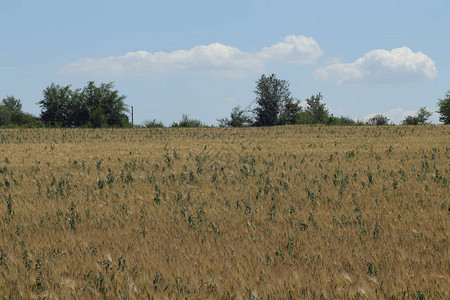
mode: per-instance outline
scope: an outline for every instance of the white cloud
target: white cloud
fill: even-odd
[[[369,52],[362,57],[351,63],[334,63],[316,70],[315,75],[317,79],[336,81],[338,84],[359,82],[376,83],[391,83],[419,81],[435,78],[438,74],[434,61],[426,55],[421,52],[413,52],[409,47],[401,47],[390,51],[384,50],[374,50]]]
[[[290,35],[285,38],[284,41],[271,46],[263,48],[257,55],[261,60],[269,62],[278,62],[300,64],[309,64],[314,62],[323,55],[323,53],[316,41],[312,38],[308,38],[304,36],[300,36]]]
[[[96,59],[92,58],[85,58],[66,65],[62,69],[62,73],[82,73],[127,75],[146,74],[158,72],[179,71],[207,72],[217,76],[234,77],[244,77],[251,73],[260,73],[265,71],[265,65],[272,63],[307,64],[315,62],[322,55],[322,51],[314,39],[299,35],[287,36],[284,41],[263,49],[256,53],[243,52],[237,48],[217,43],[204,46],[197,46],[187,50],[178,50],[171,52],[153,52],[142,51],[130,52],[122,55]]]

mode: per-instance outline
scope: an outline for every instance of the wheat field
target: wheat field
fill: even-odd
[[[214,128],[188,129],[58,129],[0,130],[0,295],[7,299],[369,299],[450,299],[450,280],[449,240],[450,218],[449,175],[450,171],[450,126],[327,127],[323,126],[287,126],[283,127],[230,129]]]

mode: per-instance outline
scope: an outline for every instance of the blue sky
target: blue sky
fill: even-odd
[[[135,124],[156,118],[169,125],[186,113],[208,124],[217,124],[216,119],[227,116],[235,105],[246,107],[254,100],[255,81],[264,73],[275,73],[277,77],[290,81],[293,96],[303,101],[312,95],[321,92],[327,105],[333,114],[362,119],[376,113],[383,113],[396,123],[422,106],[435,112],[438,98],[443,98],[450,86],[450,43],[448,39],[450,0],[417,1],[413,0],[284,1],[263,0],[193,1],[106,1],[0,0],[0,99],[10,94],[22,100],[24,111],[38,115],[41,109],[35,104],[42,98],[42,90],[52,83],[80,88],[93,79],[97,83],[113,81],[119,91],[127,96],[126,103],[135,107]],[[432,120],[438,123],[438,115],[434,113]]]

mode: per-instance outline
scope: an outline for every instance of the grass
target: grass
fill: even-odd
[[[55,129],[0,130],[0,295],[9,298],[110,298],[131,299],[140,298],[283,299],[318,298],[335,299],[394,298],[449,299],[449,214],[450,128],[446,126],[329,127],[321,126],[287,126],[283,127],[234,129],[206,128],[103,129],[99,130]]]

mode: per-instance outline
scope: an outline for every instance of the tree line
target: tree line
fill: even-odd
[[[53,83],[43,90],[43,97],[37,103],[41,109],[40,115],[37,117],[22,111],[22,105],[19,99],[12,96],[5,97],[0,104],[0,127],[74,127],[91,128],[114,127],[132,127],[128,115],[128,106],[125,102],[126,96],[120,95],[118,90],[114,89],[114,83],[103,83],[98,86],[91,80],[83,89],[72,89],[71,85],[61,86]],[[381,114],[377,114],[365,122],[352,120],[348,117],[337,117],[331,114],[324,101],[321,92],[305,100],[305,105],[301,106],[300,101],[291,95],[289,81],[280,79],[275,74],[267,75],[263,74],[256,82],[254,108],[250,109],[242,109],[239,105],[233,108],[229,117],[222,118],[217,120],[220,127],[268,126],[302,124],[319,124],[343,126],[348,125],[389,125],[389,119]],[[429,124],[429,119],[432,114],[426,107],[420,107],[416,115],[405,117],[401,125],[420,125]],[[445,124],[450,124],[450,91],[448,91],[443,99],[439,99],[438,106],[439,120]],[[207,127],[199,120],[190,118],[188,114],[183,114],[180,121],[172,123],[171,127]],[[146,122],[139,127],[164,127],[163,123],[155,119]]]
[[[385,116],[381,114],[377,114],[365,122],[361,121],[356,121],[344,116],[337,117],[331,114],[323,101],[323,97],[321,93],[316,94],[305,100],[306,104],[302,107],[299,100],[292,97],[289,87],[289,81],[278,79],[274,73],[268,76],[263,74],[256,83],[255,98],[256,107],[251,110],[244,110],[239,106],[233,108],[229,118],[223,118],[218,120],[221,127],[265,126],[303,124],[347,125],[389,125],[389,119]],[[414,116],[408,116],[400,123],[403,125],[422,125],[429,124],[429,119],[432,113],[422,106]],[[439,107],[440,121],[445,124],[449,124],[450,116],[450,90],[444,99],[440,99],[438,105]]]
[[[124,127],[129,125],[129,121],[127,115],[128,109],[124,101],[127,96],[119,95],[118,90],[113,90],[114,86],[113,83],[104,83],[97,87],[94,82],[90,81],[84,89],[78,89],[72,90],[70,85],[66,86],[61,86],[52,84],[44,90],[42,100],[38,102],[41,108],[41,113],[40,118],[47,126],[56,127]]]
[[[124,101],[127,97],[118,93],[120,92],[114,89],[114,83],[103,83],[98,86],[91,80],[83,89],[72,89],[70,85],[65,86],[57,85],[53,83],[43,90],[43,98],[37,103],[41,109],[40,116],[38,117],[22,112],[22,105],[19,100],[12,96],[4,98],[0,107],[0,126],[19,127],[83,127],[88,128],[117,127],[131,127],[128,116],[128,108]]]

